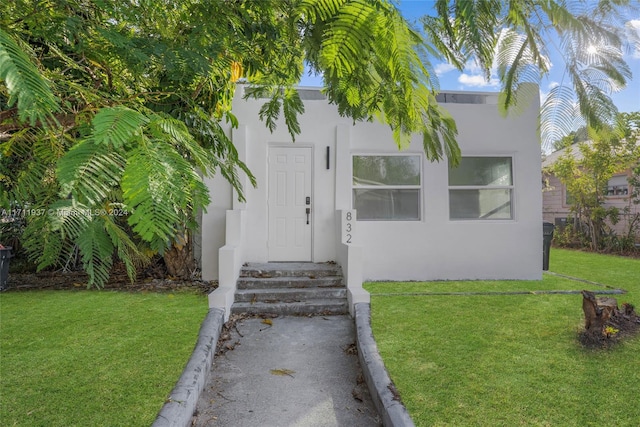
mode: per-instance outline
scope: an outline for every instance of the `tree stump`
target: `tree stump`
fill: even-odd
[[[579,334],[579,339],[582,344],[589,348],[607,348],[618,342],[623,338],[636,335],[640,330],[640,316],[637,315],[632,304],[628,303],[622,303],[622,310],[618,308],[616,299],[612,298],[597,298],[593,292],[582,290],[583,300],[582,306],[585,318],[585,330]]]
[[[605,325],[614,314],[618,307],[616,298],[604,298],[606,297],[597,298],[594,293],[586,290],[582,290],[583,302],[582,306],[585,317],[585,329],[587,333],[597,335],[602,335],[604,330]]]

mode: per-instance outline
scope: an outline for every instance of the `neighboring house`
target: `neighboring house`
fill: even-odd
[[[640,212],[640,205],[633,204],[630,197],[632,191],[627,178],[632,174],[630,169],[615,174],[607,183],[607,192],[603,206],[604,208],[615,207],[620,210],[620,221],[615,225],[608,222],[609,227],[619,235],[625,235],[629,228],[629,218]],[[571,196],[566,188],[555,175],[547,172],[544,174],[543,191],[543,220],[553,223],[558,227],[563,227],[573,219]],[[545,157],[542,163],[543,171],[554,164],[560,157],[566,154],[569,149],[565,148],[552,153]],[[582,154],[575,146],[572,150],[572,155],[577,160],[582,159]],[[623,211],[626,207],[630,208],[628,214]]]
[[[239,202],[229,184],[220,175],[207,181],[213,201],[202,218],[202,275],[205,280],[220,279],[220,286],[233,286],[240,266],[246,262],[288,261],[317,262],[335,261],[342,265],[349,283],[365,280],[542,279],[542,258],[541,169],[537,99],[521,114],[504,118],[498,112],[496,93],[447,92],[439,95],[439,100],[457,121],[462,158],[460,168],[450,169],[446,160],[434,164],[425,158],[420,135],[416,135],[406,150],[399,152],[389,128],[377,122],[354,123],[351,119],[339,115],[335,106],[329,104],[319,90],[300,88],[306,112],[300,116],[301,133],[293,144],[283,121],[272,134],[259,119],[259,111],[265,100],[242,100],[242,93],[237,94],[233,108],[240,125],[230,133],[239,154],[257,178],[257,189],[244,182],[246,202]]]

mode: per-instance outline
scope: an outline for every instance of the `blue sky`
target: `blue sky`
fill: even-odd
[[[478,67],[471,64],[461,73],[454,69],[449,64],[433,62],[433,66],[439,77],[441,90],[492,91],[500,90],[497,78],[493,78],[487,83]],[[625,112],[640,111],[640,46],[634,51],[626,54],[625,59],[632,71],[633,77],[625,89],[612,95],[612,99],[619,110]],[[563,83],[564,63],[560,53],[549,48],[550,61],[552,65],[549,74],[541,80],[540,87],[541,97],[543,98],[553,86]],[[433,0],[405,0],[400,2],[399,8],[407,19],[411,22],[416,21],[419,17],[432,12]],[[320,76],[305,76],[301,82],[301,86],[322,86],[322,80]],[[640,34],[640,16],[629,16],[630,25]],[[564,78],[565,84],[570,83]]]

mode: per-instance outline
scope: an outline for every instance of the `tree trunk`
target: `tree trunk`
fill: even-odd
[[[598,249],[599,238],[597,228],[597,226],[593,219],[589,216],[588,219],[588,227],[591,240],[591,248],[593,251],[597,251]],[[591,215],[591,213],[588,214]]]
[[[193,244],[191,234],[186,231],[183,235],[178,237],[169,250],[165,251],[164,256],[163,256],[167,270],[168,275],[183,280],[189,280],[196,268],[193,253]]]

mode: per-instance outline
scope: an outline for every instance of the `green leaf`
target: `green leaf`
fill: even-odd
[[[111,216],[106,216],[102,218],[105,230],[111,239],[112,243],[116,250],[118,257],[125,265],[126,271],[132,283],[135,279],[137,269],[149,263],[149,259],[138,247],[133,241],[127,231],[120,225],[114,221],[115,217]]]
[[[139,112],[122,106],[102,108],[93,118],[92,123],[94,130],[92,134],[96,144],[109,146],[113,149],[119,149],[126,145],[135,134],[141,131],[141,127],[147,124],[149,120],[146,116]]]
[[[87,286],[89,288],[93,286],[103,287],[109,278],[109,274],[113,261],[113,254],[114,248],[110,237],[105,230],[101,217],[91,217],[86,226],[77,237],[77,242],[84,269],[88,273],[89,279]]]
[[[56,121],[52,113],[59,111],[58,102],[47,81],[22,48],[7,33],[0,29],[0,79],[6,84],[10,97],[7,105],[11,107],[17,101],[20,121],[28,121],[31,126],[35,126],[38,121],[44,126]]]
[[[157,141],[146,141],[130,153],[122,179],[123,201],[131,213],[128,220],[133,229],[144,241],[148,242],[153,250],[162,253],[169,245],[177,230],[182,229],[185,216],[193,216],[198,209],[209,204],[208,191],[201,178],[182,155],[169,143]]]
[[[301,132],[301,129],[296,115],[304,113],[304,106],[297,90],[292,88],[283,89],[283,111],[286,125],[294,143],[295,141],[295,136]]]
[[[109,193],[118,186],[124,169],[125,160],[120,154],[104,145],[97,144],[94,139],[89,138],[80,142],[73,147],[59,160],[57,171],[61,188],[60,193],[61,197],[66,197],[70,194],[76,199],[90,206],[96,205],[107,198]]]
[[[51,218],[48,214],[29,217],[23,233],[21,242],[24,246],[27,252],[29,259],[37,265],[37,271],[58,264],[65,251],[65,242],[58,230],[54,230],[51,224]]]

